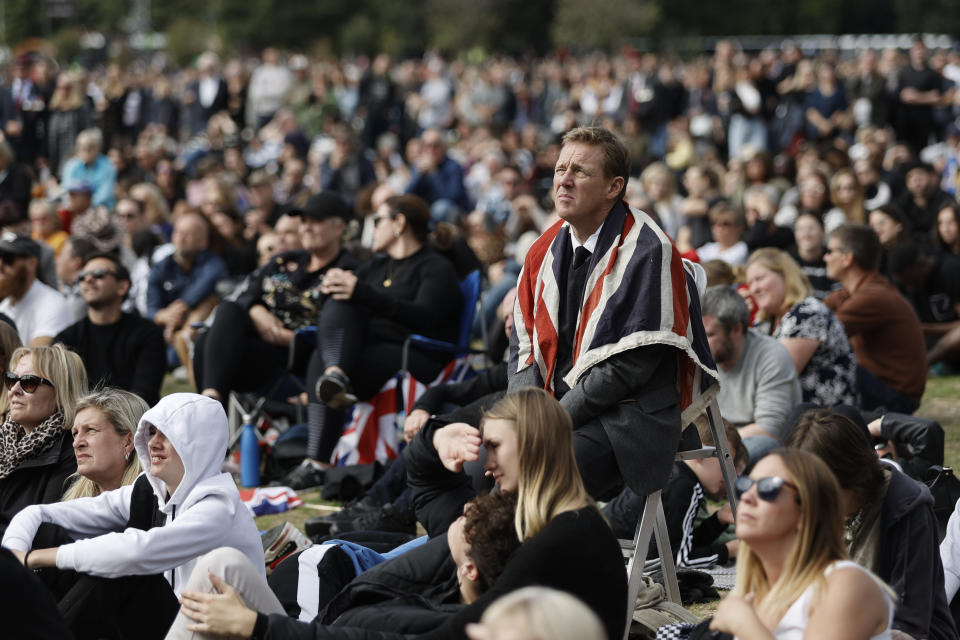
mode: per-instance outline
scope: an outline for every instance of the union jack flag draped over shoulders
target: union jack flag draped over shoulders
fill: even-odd
[[[577,320],[572,368],[563,380],[571,387],[594,365],[614,355],[645,345],[662,344],[674,346],[680,351],[678,372],[683,424],[688,424],[701,414],[717,391],[717,375],[704,330],[696,284],[671,240],[647,214],[622,202],[614,206],[604,223],[590,261],[583,302]],[[515,373],[536,365],[538,382],[551,393],[557,358],[560,288],[572,248],[568,223],[559,221],[544,233],[528,251],[519,279],[514,314],[518,347],[511,349],[510,371]]]

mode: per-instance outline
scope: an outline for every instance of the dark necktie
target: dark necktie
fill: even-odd
[[[568,273],[565,301],[566,305],[566,321],[570,329],[571,347],[572,354],[572,338],[575,333],[577,318],[582,302],[585,284],[589,269],[588,260],[592,253],[582,246],[576,249]]]
[[[577,320],[582,303],[585,284],[589,271],[589,259],[591,252],[582,246],[576,249],[567,272],[566,285],[563,298],[563,306],[560,311],[558,338],[559,339],[557,365],[554,378],[554,387],[560,397],[569,388],[561,379],[572,367],[572,362]]]

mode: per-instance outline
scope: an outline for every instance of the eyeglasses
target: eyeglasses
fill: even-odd
[[[393,220],[396,216],[392,214],[380,215],[375,215],[372,217],[374,228],[378,226],[382,220],[388,219]]]
[[[756,485],[757,492],[757,496],[761,499],[767,502],[774,502],[777,498],[782,488],[785,486],[792,488],[797,494],[797,501],[799,504],[799,488],[794,484],[789,482],[778,476],[773,476],[762,478],[755,480],[747,476],[742,476],[737,478],[734,484],[735,489],[738,499],[753,486]]]
[[[19,382],[22,390],[27,393],[33,394],[41,384],[46,384],[52,388],[54,386],[51,381],[36,375],[30,374],[19,376],[9,371],[4,373],[3,380],[7,389],[10,390]]]
[[[0,261],[3,265],[8,266],[13,265],[17,259],[24,257],[7,253],[2,253],[4,254],[0,254]]]
[[[77,277],[77,283],[85,280],[87,276],[91,276],[96,280],[100,280],[109,276],[118,277],[116,272],[101,268],[102,269],[96,269],[78,272]]]

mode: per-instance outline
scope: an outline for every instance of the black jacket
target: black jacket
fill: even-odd
[[[946,599],[943,568],[940,557],[937,536],[937,524],[933,509],[933,499],[927,487],[897,471],[891,471],[891,480],[883,501],[880,524],[882,528],[875,566],[869,567],[895,591],[899,600],[895,613],[893,628],[902,630],[915,638],[929,638],[933,640],[955,640],[958,636]]]
[[[54,503],[61,499],[67,478],[76,471],[76,460],[72,447],[73,439],[68,431],[63,431],[59,441],[38,456],[23,460],[12,473],[0,481],[0,536],[4,533],[11,519],[21,510],[29,505]],[[34,540],[34,548],[42,548],[53,545],[45,543],[59,539],[53,527],[42,526]]]
[[[455,564],[451,557],[445,536],[440,536],[406,553],[374,567],[354,578],[321,612],[312,624],[303,624],[288,616],[277,614],[259,616],[253,639],[302,640],[331,637],[347,640],[383,640],[401,638],[406,634],[421,634],[436,628],[461,608]]]
[[[945,435],[942,427],[937,421],[912,415],[891,412],[884,415],[881,421],[881,434],[884,439],[894,443],[899,456],[898,462],[905,473],[916,480],[922,481],[931,465],[943,465]]]
[[[430,419],[405,449],[404,454],[409,486],[412,491],[412,501],[417,519],[425,528],[429,536],[433,537],[445,533],[450,524],[456,520],[463,512],[463,506],[477,495],[469,477],[463,473],[452,473],[443,466],[432,442],[434,432],[446,424],[444,420]]]
[[[447,404],[453,404],[463,407],[489,394],[506,391],[508,382],[507,362],[503,361],[491,367],[486,368],[480,371],[476,375],[461,382],[437,385],[426,390],[414,404],[413,409],[422,409],[431,414],[440,413]]]

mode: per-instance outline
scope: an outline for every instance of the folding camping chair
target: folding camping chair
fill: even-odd
[[[648,495],[633,541],[621,541],[621,547],[627,562],[626,569],[628,576],[628,603],[627,622],[624,639],[628,639],[636,601],[642,581],[642,576],[651,538],[655,533],[660,562],[666,588],[667,599],[681,605],[681,600],[675,563],[672,552],[666,520],[661,499],[661,490]],[[717,457],[720,462],[728,497],[732,510],[736,515],[737,503],[735,489],[736,471],[717,401],[713,399],[707,408],[706,413],[716,446],[680,451],[676,455],[676,461]]]

